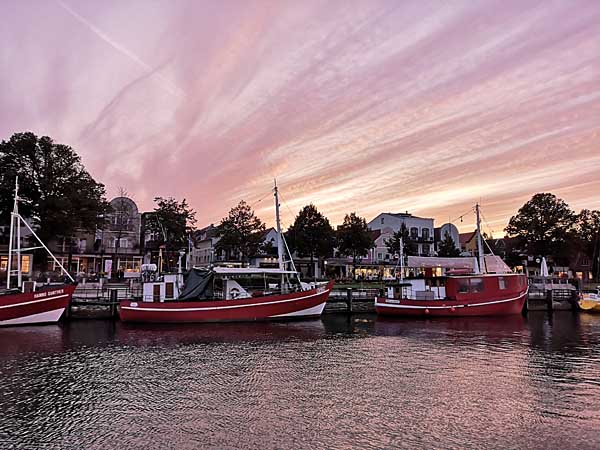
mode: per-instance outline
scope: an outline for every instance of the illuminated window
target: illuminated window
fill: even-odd
[[[29,273],[30,271],[30,255],[22,255],[21,258],[21,272],[24,273]]]

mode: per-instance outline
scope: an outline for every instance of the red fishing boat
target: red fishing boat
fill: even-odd
[[[520,314],[527,296],[528,288],[526,276],[522,274],[474,274],[470,275],[450,276],[437,279],[446,294],[442,296],[436,296],[436,289],[419,291],[413,289],[413,285],[409,282],[388,287],[388,296],[375,299],[376,313],[386,315],[433,316],[488,316],[497,315]]]
[[[301,282],[291,257],[285,262],[283,248],[285,241],[282,235],[279,217],[279,205],[277,185],[274,190],[277,230],[277,243],[279,268],[259,268],[253,267],[243,268],[215,267],[208,269],[191,269],[187,275],[187,280],[183,283],[181,272],[174,280],[164,276],[162,281],[158,280],[145,284],[143,298],[139,301],[120,301],[120,319],[125,322],[223,322],[300,319],[320,317],[332,288],[333,282],[318,284]],[[177,300],[166,298],[166,292]],[[183,284],[183,289],[179,292],[179,284]],[[288,262],[291,266],[291,271],[286,268]]]
[[[42,286],[30,292],[24,292],[20,289],[15,289],[0,291],[0,326],[45,323],[50,323],[57,322],[61,317],[68,306],[76,286],[73,284],[64,284],[60,285],[50,285]]]
[[[477,220],[478,262],[475,258],[445,258],[409,257],[409,267],[450,268],[444,277],[420,278],[403,280],[396,285],[387,286],[387,296],[375,298],[375,307],[378,314],[406,316],[487,316],[521,314],[528,292],[528,284],[526,275],[513,273],[499,257],[492,255],[484,257],[480,228],[479,205],[476,206]],[[403,261],[402,254],[399,261]]]
[[[38,248],[42,248],[46,250],[70,281],[74,283],[73,279],[25,220],[18,212],[18,179],[15,188],[15,197],[13,210],[11,214],[6,289],[0,291],[0,326],[33,324],[58,322],[69,304],[76,286],[72,284],[55,284],[39,285],[35,282],[23,282],[21,266],[21,252]],[[32,237],[38,241],[41,247],[21,248],[21,225],[25,225]],[[11,280],[16,275],[16,288],[11,288]],[[16,270],[12,270],[13,256],[16,261]]]
[[[120,306],[120,317],[123,322],[222,322],[297,319],[320,317],[333,285],[333,281],[325,285],[303,288],[304,283],[298,284],[295,292],[285,291],[295,289],[285,283],[282,293],[279,286],[265,290],[250,289],[241,279],[252,279],[245,276],[265,274],[265,269],[231,269],[224,278],[218,267],[214,270],[207,272],[203,280],[190,285],[189,277],[185,288],[178,300],[158,302],[148,301],[121,301]],[[281,274],[277,269],[271,269],[268,275]],[[193,293],[191,298],[188,293]]]

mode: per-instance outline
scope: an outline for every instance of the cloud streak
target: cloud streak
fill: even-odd
[[[406,211],[442,220],[459,215],[477,201],[483,201],[486,217],[497,233],[519,206],[537,191],[551,191],[566,198],[573,208],[600,208],[600,151],[600,6],[597,2],[493,1],[440,3],[436,1],[267,2],[165,1],[135,1],[110,3],[78,2],[76,11],[64,2],[35,11],[28,2],[12,3],[0,54],[9,69],[0,74],[0,85],[10,85],[0,105],[0,136],[29,128],[75,146],[92,172],[112,190],[124,185],[143,208],[151,208],[154,195],[186,197],[197,210],[200,224],[216,222],[241,198],[253,203],[265,196],[276,176],[288,208],[283,208],[284,220],[291,223],[294,211],[313,201],[336,224],[351,210],[370,218],[382,211]],[[272,222],[272,206],[263,201],[256,208],[266,221]],[[37,67],[23,77],[16,67]],[[50,76],[58,60],[63,66],[58,76]],[[473,224],[468,220],[459,225],[468,230]]]

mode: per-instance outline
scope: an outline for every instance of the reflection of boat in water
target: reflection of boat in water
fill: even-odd
[[[32,354],[51,354],[64,351],[66,345],[63,326],[58,324],[44,326],[25,326],[5,328],[0,328],[0,342],[3,342],[0,346],[0,359],[5,356]]]
[[[276,342],[291,339],[303,341],[310,341],[321,338],[326,332],[324,325],[320,319],[299,321],[232,323],[225,327],[221,324],[217,323],[194,324],[190,323],[182,324],[155,324],[147,323],[141,324],[117,323],[115,331],[117,340],[121,343],[136,345],[170,345],[189,344],[201,342],[225,342],[229,343],[244,342]]]
[[[591,293],[593,292],[582,293],[580,299],[578,303],[581,310],[590,313],[596,313],[600,314],[600,287],[595,292]]]
[[[70,280],[74,283],[73,279],[19,213],[18,206],[19,201],[18,192],[18,178],[15,184],[15,194],[13,211],[11,213],[8,256],[7,265],[7,281],[5,290],[0,291],[0,326],[21,325],[58,322],[71,300],[76,284],[52,284],[39,286],[35,281],[23,282],[22,277],[22,251],[31,250],[35,248],[44,248]],[[21,229],[23,224],[29,232],[39,243],[42,247],[34,247],[27,249],[21,249]],[[11,289],[11,281],[16,274],[16,288]],[[14,263],[13,259],[16,259],[16,270],[11,269]]]
[[[520,314],[503,316],[501,320],[496,317],[474,317],[440,318],[435,320],[427,321],[425,327],[423,321],[407,317],[378,316],[375,322],[375,334],[386,336],[405,336],[435,333],[454,334],[458,336],[483,338],[490,341],[501,339],[517,337],[523,335],[527,329],[527,319]]]

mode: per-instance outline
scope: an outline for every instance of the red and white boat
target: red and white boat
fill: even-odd
[[[166,300],[162,302],[144,301],[121,301],[120,306],[120,319],[125,322],[222,322],[301,319],[317,317],[321,316],[334,282],[319,286],[301,288],[305,283],[297,285],[298,290],[294,292],[286,292],[286,283],[282,293],[279,286],[266,290],[249,289],[241,279],[248,279],[247,275],[261,275],[282,275],[277,269],[242,269],[216,268],[205,275],[213,280],[208,281],[206,289],[195,299],[187,299],[186,292],[195,290],[187,285],[180,299],[174,301]],[[217,285],[213,290],[209,284]]]
[[[125,322],[224,322],[301,319],[319,317],[322,313],[332,288],[333,281],[323,284],[310,284],[301,282],[292,260],[284,261],[283,256],[284,240],[281,233],[277,185],[275,188],[275,203],[278,238],[278,252],[279,268],[242,268],[216,267],[209,269],[191,269],[180,295],[178,294],[181,275],[170,282],[166,275],[162,281],[146,283],[144,287],[144,295],[141,301],[120,301],[120,319]],[[164,293],[168,291],[176,300],[165,299]],[[292,270],[285,269],[286,263],[290,263]]]
[[[0,326],[32,324],[57,322],[62,316],[69,304],[76,286],[75,284],[65,284],[61,285],[48,285],[40,287],[31,292],[24,292],[19,289],[0,291]]]
[[[488,316],[518,314],[522,312],[524,303],[527,297],[528,287],[526,276],[522,274],[474,274],[470,275],[454,275],[436,279],[443,284],[444,296],[436,296],[436,287],[432,290],[415,291],[412,284],[408,282],[388,287],[388,293],[386,297],[378,297],[375,301],[375,307],[378,314],[387,315],[412,316]]]
[[[445,258],[409,257],[409,267],[454,267],[443,277],[422,278],[401,280],[397,285],[388,286],[386,296],[375,298],[375,306],[377,314],[399,316],[490,316],[516,314],[521,314],[528,292],[527,275],[512,273],[498,256],[484,256],[480,230],[479,205],[476,205],[479,262],[472,258]],[[403,261],[402,254],[399,261]]]
[[[69,304],[76,286],[75,284],[51,284],[38,286],[36,282],[23,282],[21,267],[21,252],[38,248],[44,248],[50,255],[70,280],[74,282],[73,278],[69,274],[18,212],[18,180],[16,181],[14,207],[11,216],[6,289],[0,291],[0,326],[21,325],[58,322]],[[21,228],[23,224],[40,244],[41,247],[21,248]],[[16,288],[11,288],[11,280],[16,275]],[[16,270],[12,269],[14,256],[16,260]]]

